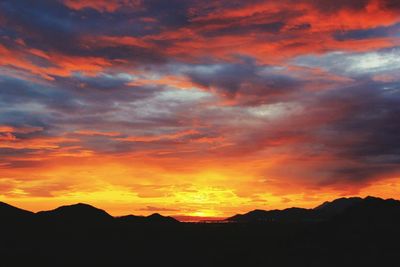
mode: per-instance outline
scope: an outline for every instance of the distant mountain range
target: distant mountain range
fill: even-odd
[[[163,216],[157,213],[147,216],[138,216],[130,215],[118,217],[113,217],[105,211],[87,204],[80,203],[72,205],[62,206],[52,210],[46,211],[42,211],[35,213],[15,207],[3,202],[0,202],[0,221],[16,221],[20,220],[44,222],[66,223],[71,224],[96,223],[108,223],[112,222],[131,223],[177,223],[180,221],[168,216]]]
[[[294,207],[282,210],[256,210],[243,214],[239,214],[226,219],[226,221],[231,222],[246,223],[253,222],[319,222],[334,219],[353,219],[374,218],[379,219],[380,216],[387,217],[387,216],[400,218],[400,201],[392,199],[388,199],[386,200],[379,198],[369,196],[365,198],[354,197],[350,198],[340,198],[330,202],[325,202],[313,209],[297,208]]]
[[[383,199],[369,196],[365,198],[356,197],[346,198],[340,198],[330,202],[326,202],[312,209],[299,208],[295,207],[279,210],[254,210],[244,214],[239,214],[217,222],[246,223],[258,223],[277,222],[294,223],[317,222],[342,219],[376,219],[389,217],[393,219],[400,218],[400,201],[392,199]],[[80,203],[72,205],[58,207],[54,210],[42,211],[35,213],[15,207],[0,201],[0,221],[28,221],[32,220],[73,224],[94,223],[104,223],[115,222],[128,224],[133,223],[179,223],[178,219],[168,216],[163,216],[157,213],[147,216],[141,216],[129,215],[117,217],[113,217],[105,211],[87,204]]]
[[[119,267],[134,266],[154,267],[163,266],[219,267],[268,266],[287,267],[291,266],[318,267],[322,266],[327,267],[348,266],[352,267],[399,266],[400,236],[400,202],[396,200],[367,197],[365,198],[341,198],[330,202],[326,202],[313,209],[293,208],[281,210],[255,210],[245,214],[237,215],[216,223],[180,223],[176,219],[158,214],[147,216],[136,216],[132,215],[113,217],[105,211],[86,204],[78,204],[60,207],[53,210],[34,213],[0,202],[0,266],[14,267],[37,266],[66,266],[115,266]]]

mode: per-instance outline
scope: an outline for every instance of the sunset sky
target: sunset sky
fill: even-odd
[[[33,211],[51,209],[61,205],[83,202],[102,208],[114,215],[159,213],[179,216],[224,217],[254,209],[269,209],[295,206],[310,207],[341,196],[371,195],[389,198],[400,198],[400,0],[245,0],[37,0],[6,0],[0,2],[0,200]]]

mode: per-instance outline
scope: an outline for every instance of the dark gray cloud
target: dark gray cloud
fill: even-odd
[[[400,156],[400,147],[396,144],[400,144],[400,120],[398,116],[400,109],[400,83],[382,83],[370,81],[356,87],[343,89],[324,95],[319,101],[339,111],[346,111],[346,116],[344,116],[329,127],[331,131],[336,133],[337,137],[341,136],[351,136],[355,137],[355,147],[344,145],[340,156],[347,156],[351,158],[358,157],[365,160],[375,157],[392,156]]]
[[[312,4],[318,9],[323,12],[330,13],[332,12],[336,12],[343,9],[356,10],[361,10],[365,8],[370,2],[370,0],[339,0],[335,1],[313,0],[306,0],[306,2],[310,2]]]
[[[340,40],[338,41],[353,40],[357,40],[373,38],[380,38],[393,36],[396,33],[400,33],[400,24],[396,24],[386,27],[380,27],[369,29],[364,29],[345,31],[338,31],[338,32],[334,34],[335,39]]]
[[[71,10],[59,1],[42,0],[33,2],[16,0],[17,1],[4,1],[0,3],[0,13],[4,19],[4,26],[1,30],[9,39],[0,41],[8,47],[15,47],[13,40],[18,38],[22,39],[29,47],[39,49],[43,51],[59,53],[70,56],[99,57],[111,60],[120,59],[144,63],[160,63],[167,60],[161,49],[126,45],[98,46],[96,36],[144,36],[150,34],[156,34],[168,28],[176,28],[187,23],[187,11],[188,5],[181,1],[169,2],[167,6],[164,1],[145,1],[145,6],[137,9],[122,9],[112,13],[101,13],[93,9]],[[34,59],[41,65],[52,64],[44,59]],[[151,18],[158,23],[146,23],[140,18]]]
[[[301,89],[304,84],[302,80],[286,75],[268,66],[261,66],[256,64],[252,59],[246,58],[242,58],[239,62],[230,64],[222,64],[206,65],[192,69],[186,73],[193,82],[201,86],[215,91],[221,95],[233,99],[238,95],[243,95],[242,99],[239,98],[238,101],[243,101],[242,104],[268,103],[283,101],[283,97],[286,97],[298,89]]]
[[[382,3],[383,7],[384,7],[388,9],[400,9],[400,2],[396,0],[382,0]]]
[[[319,106],[320,114],[310,114],[310,116],[317,116],[330,113],[333,118],[329,123],[323,123],[316,129],[310,129],[308,141],[319,149],[313,152],[333,156],[338,160],[333,166],[324,165],[326,176],[323,183],[333,183],[343,181],[356,182],[367,181],[376,177],[392,175],[400,172],[400,120],[398,116],[400,112],[400,83],[387,83],[368,81],[363,81],[358,86],[342,88],[325,93],[315,99],[315,106]]]

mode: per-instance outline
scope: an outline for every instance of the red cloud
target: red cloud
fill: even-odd
[[[99,72],[101,72],[104,68],[112,65],[112,63],[106,59],[99,57],[68,56],[57,53],[47,53],[38,49],[18,50],[13,50],[5,47],[0,44],[0,66],[12,66],[32,73],[33,74],[38,75],[48,80],[53,80],[53,76],[63,76],[61,77],[69,76],[74,72],[81,72],[90,75],[94,75]],[[38,56],[48,60],[54,66],[44,67],[36,64],[28,58],[32,55]]]
[[[0,125],[0,133],[21,133],[25,134],[30,133],[42,131],[43,129],[42,127],[28,126],[23,126],[15,127],[7,125]]]
[[[122,7],[130,6],[131,7],[136,7],[140,6],[141,0],[64,0],[64,4],[70,8],[75,10],[79,10],[87,8],[91,8],[96,10],[100,12],[113,12]]]

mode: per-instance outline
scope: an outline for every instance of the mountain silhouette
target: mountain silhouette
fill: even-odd
[[[272,210],[268,211],[264,210],[254,210],[242,215],[240,214],[234,216],[225,220],[232,222],[287,222],[308,221],[314,219],[315,215],[313,210],[306,209],[293,207],[294,208],[290,208],[282,210]]]
[[[24,210],[13,206],[3,202],[0,202],[0,221],[16,221],[14,220],[21,221],[33,218],[34,213],[29,211]]]
[[[29,220],[38,220],[42,222],[49,222],[66,223],[68,224],[95,223],[116,222],[128,224],[135,223],[150,223],[154,224],[175,223],[179,223],[179,221],[172,217],[168,216],[163,216],[157,213],[152,214],[148,216],[140,216],[130,215],[115,217],[112,216],[105,211],[84,203],[80,203],[62,206],[52,210],[44,211],[40,211],[36,213],[17,208],[6,203],[0,201],[0,222],[11,221],[18,221],[23,222]]]
[[[124,215],[126,216],[120,216],[115,218],[118,222],[125,223],[142,223],[146,222],[146,217],[144,216],[128,215]]]
[[[116,217],[116,220],[122,223],[158,223],[156,224],[163,223],[179,223],[179,221],[172,217],[168,216],[163,216],[157,213],[147,216],[142,216],[128,215],[124,216]]]
[[[224,220],[227,222],[239,222],[243,223],[254,222],[262,223],[263,222],[315,222],[326,221],[334,218],[339,219],[357,220],[386,218],[397,219],[400,217],[400,201],[392,199],[383,199],[369,196],[363,199],[359,197],[341,198],[326,202],[312,209],[299,208],[295,207],[279,210],[254,210],[244,214],[238,214]],[[72,223],[88,223],[109,222],[113,221],[123,223],[180,223],[175,218],[168,216],[163,216],[157,213],[147,216],[140,216],[130,215],[115,217],[112,216],[105,211],[84,203],[62,206],[52,210],[42,211],[35,213],[15,207],[0,201],[0,219],[3,221],[37,219],[47,221],[54,221]]]
[[[360,222],[369,224],[374,223],[393,223],[395,224],[400,223],[400,201],[392,199],[388,199],[386,200],[379,198],[369,196],[364,199],[353,204],[340,213],[334,218],[336,222],[340,221],[348,223],[360,223]]]
[[[359,197],[353,197],[349,198],[342,198],[336,199],[332,201],[331,202],[327,201],[320,205],[313,209],[318,211],[323,215],[329,217],[336,215],[342,212],[348,208],[354,205],[363,201],[363,199]]]
[[[57,208],[53,210],[34,213],[16,208],[5,203],[0,203],[0,266],[15,267],[24,266],[139,266],[156,267],[160,266],[223,267],[263,266],[292,267],[328,267],[347,266],[355,267],[374,266],[393,267],[398,266],[398,254],[400,250],[400,202],[396,200],[368,197],[364,198],[342,198],[324,203],[312,209],[294,208],[279,210],[256,210],[229,218],[223,223],[180,223],[172,217],[166,217],[156,213],[148,216],[139,216],[131,215],[114,217],[103,210],[81,203]]]
[[[328,202],[328,201],[312,209],[294,208],[290,208],[282,210],[256,210],[243,214],[239,214],[226,219],[226,221],[233,222],[312,222],[325,221],[333,218],[339,216],[343,218],[347,217],[352,218],[361,218],[375,216],[382,216],[386,213],[393,214],[397,214],[397,209],[400,209],[400,201],[390,200],[385,200],[373,197],[367,197],[363,199],[358,197],[353,197],[349,198],[341,198]]]
[[[109,222],[113,220],[113,217],[103,210],[99,209],[87,204],[79,203],[78,204],[62,206],[57,208],[53,210],[45,211],[41,211],[36,214],[36,217],[43,220],[48,220],[69,223],[80,223],[87,222],[85,223],[96,222],[96,223],[103,222]]]
[[[179,221],[172,217],[168,216],[163,216],[157,213],[155,213],[146,217],[149,222],[158,223],[175,223],[179,222]]]

